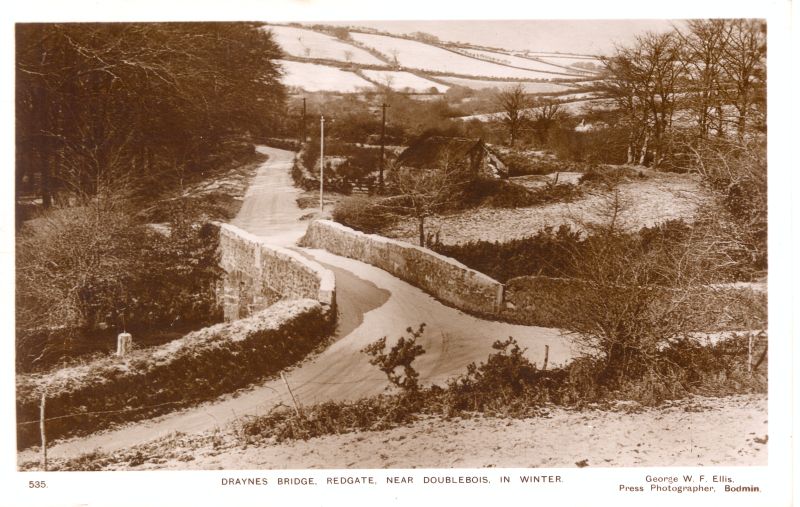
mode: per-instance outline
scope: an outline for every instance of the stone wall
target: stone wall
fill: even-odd
[[[294,251],[264,243],[257,237],[228,223],[220,226],[220,263],[223,270],[222,293],[225,320],[229,322],[252,315],[280,300],[291,299],[311,299],[319,301],[329,312],[332,317],[335,313],[335,290],[335,280],[332,272]]]
[[[302,242],[305,246],[324,249],[335,254],[355,259],[376,266],[409,283],[424,290],[445,303],[460,309],[483,315],[492,315],[498,313],[503,301],[503,284],[450,258],[412,244],[375,235],[365,234],[335,222],[324,220],[318,220],[311,223]]]

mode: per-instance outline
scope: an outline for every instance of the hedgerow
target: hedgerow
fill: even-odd
[[[249,318],[226,324],[219,324],[191,333],[180,339],[159,347],[135,351],[127,358],[106,357],[84,365],[45,374],[18,375],[17,381],[18,447],[24,448],[39,441],[38,419],[41,392],[46,394],[47,435],[50,439],[89,433],[120,423],[138,420],[213,398],[274,374],[306,356],[332,331],[330,322],[319,303],[311,300],[299,300],[278,303]]]

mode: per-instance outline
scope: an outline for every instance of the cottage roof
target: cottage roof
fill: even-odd
[[[446,161],[458,162],[470,157],[479,150],[487,150],[485,144],[479,140],[455,137],[433,136],[428,136],[417,140],[401,153],[398,160],[401,165],[418,168],[428,168],[435,167]]]

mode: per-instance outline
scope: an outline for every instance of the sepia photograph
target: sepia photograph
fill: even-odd
[[[768,483],[719,470],[766,470],[789,441],[774,438],[771,399],[775,371],[769,360],[784,355],[791,336],[769,334],[773,253],[768,247],[768,56],[771,25],[765,16],[459,19],[270,17],[236,19],[17,21],[13,24],[13,278],[8,274],[13,334],[14,468],[27,489],[46,489],[69,472],[250,471],[221,474],[215,487],[485,487],[581,487],[572,470],[626,471],[607,488],[618,494],[706,493],[708,500],[758,503]]]

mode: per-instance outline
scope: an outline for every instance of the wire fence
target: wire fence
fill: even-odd
[[[17,422],[18,427],[36,424],[40,425],[41,437],[42,470],[47,470],[47,449],[46,426],[48,422],[70,418],[139,412],[174,405],[192,406],[192,404],[213,401],[207,397],[179,400],[149,405],[112,410],[83,411],[46,418],[46,408],[47,392],[45,388],[42,393],[40,419]],[[283,405],[290,399],[297,413],[301,412],[300,404],[294,394],[306,386],[341,386],[361,384],[369,384],[373,387],[377,388],[381,387],[385,388],[391,385],[386,378],[376,378],[368,377],[351,380],[335,381],[323,381],[310,379],[301,381],[294,385],[294,390],[282,372],[280,378],[286,386],[286,394],[271,386],[264,384],[259,385],[255,389],[268,389],[274,392],[277,396],[272,402],[273,408]],[[768,349],[767,334],[763,331],[756,334],[750,333],[748,348],[747,367],[748,371],[757,370],[766,357]],[[429,383],[433,383],[459,377],[459,374],[447,373],[435,374],[437,375],[420,376],[419,380]],[[545,344],[545,352],[543,364],[543,369],[547,368],[549,346]],[[763,349],[757,352],[755,348],[760,346],[759,342],[763,343]],[[276,378],[268,382],[278,382]]]

